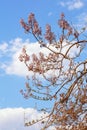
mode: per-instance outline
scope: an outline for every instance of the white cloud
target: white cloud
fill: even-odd
[[[36,54],[40,51],[42,51],[46,53],[44,54],[48,53],[48,50],[46,49],[41,48],[39,44],[37,42],[35,43],[30,43],[28,39],[24,41],[20,38],[15,38],[17,39],[12,40],[7,44],[8,43],[3,43],[1,46],[1,51],[2,49],[0,64],[0,69],[2,69],[8,74],[12,74],[21,76],[25,76],[30,73],[29,71],[28,73],[27,68],[24,63],[21,63],[18,58],[21,53],[23,46],[26,46],[27,52],[30,56],[31,55],[34,53]],[[2,60],[5,59],[4,61]],[[5,54],[4,52],[5,50]]]
[[[61,2],[60,1],[60,5],[64,7],[66,7],[70,10],[78,9],[83,7],[84,5],[84,3],[80,0],[71,0],[73,1]]]
[[[53,14],[54,13],[50,12],[49,11],[48,16],[52,16]]]
[[[1,51],[0,56],[1,57],[0,60],[0,69],[3,69],[5,72],[10,74],[11,71],[12,74],[17,73],[19,72],[18,67],[22,69],[23,66],[21,65],[18,59],[18,56],[21,51],[21,49],[23,46],[24,45],[28,43],[28,41],[26,41],[23,43],[22,39],[18,38],[14,39],[16,40],[12,40],[8,43],[2,43],[0,47]]]
[[[0,130],[26,130],[30,129],[30,130],[34,129],[37,130],[35,127],[34,125],[32,128],[25,128],[24,125],[24,111],[26,111],[22,108],[13,108],[15,109],[10,108],[6,108],[4,109],[0,109]],[[36,115],[34,110],[32,109],[28,109],[30,112],[30,117],[31,119],[33,113],[34,114]]]
[[[24,125],[24,114],[25,112],[28,113],[28,117],[30,121],[33,119],[37,118],[41,116],[41,114],[34,109],[32,108],[25,108],[27,109],[21,108],[3,108],[5,109],[0,109],[0,130],[40,130],[42,126],[41,125],[40,123],[34,125],[29,127],[30,126],[26,127]],[[54,130],[52,127],[47,130]]]

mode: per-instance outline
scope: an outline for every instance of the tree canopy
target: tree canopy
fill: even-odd
[[[22,52],[19,57],[19,60],[25,64],[27,68],[27,71],[32,72],[32,77],[31,75],[27,77],[26,87],[26,91],[25,93],[22,89],[21,92],[25,99],[26,98],[34,98],[34,99],[43,101],[43,105],[45,101],[49,104],[49,102],[53,102],[52,103],[48,110],[45,105],[44,107],[41,111],[45,112],[44,116],[40,119],[34,120],[30,122],[26,122],[24,126],[29,126],[34,124],[40,121],[43,125],[43,126],[42,130],[44,130],[52,126],[57,130],[86,130],[87,128],[87,122],[86,124],[87,118],[87,57],[81,58],[82,54],[84,51],[86,47],[87,40],[86,31],[86,27],[81,28],[83,29],[78,30],[65,19],[65,17],[64,13],[61,14],[59,19],[57,23],[59,27],[60,31],[59,35],[52,32],[52,30],[51,25],[47,24],[46,26],[45,33],[44,35],[37,21],[34,14],[30,12],[27,23],[22,18],[20,21],[21,24],[27,34],[32,35],[36,40],[40,46],[40,47],[46,49],[42,52],[38,52],[38,55],[34,54],[30,55],[28,55],[25,47],[23,47]],[[46,50],[48,53],[45,53]],[[81,61],[78,59],[82,59]]]

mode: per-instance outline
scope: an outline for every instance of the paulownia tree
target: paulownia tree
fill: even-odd
[[[38,52],[38,55],[34,54],[30,55],[28,55],[26,50],[23,46],[22,52],[19,57],[19,60],[25,64],[29,72],[32,72],[32,76],[27,77],[26,87],[26,91],[21,90],[22,95],[26,98],[33,98],[37,100],[40,100],[44,102],[45,101],[46,101],[48,105],[50,101],[51,103],[52,101],[51,108],[47,109],[45,105],[42,111],[46,112],[46,115],[40,119],[34,120],[25,123],[25,126],[29,126],[34,124],[40,121],[40,122],[44,124],[42,130],[44,130],[52,126],[57,130],[86,130],[87,128],[87,122],[86,124],[87,118],[87,57],[81,58],[83,56],[80,54],[84,53],[84,49],[86,45],[87,41],[86,32],[86,27],[85,27],[78,31],[66,20],[64,14],[62,13],[58,22],[60,33],[58,36],[52,32],[51,26],[48,23],[46,26],[46,30],[45,34],[42,34],[42,31],[38,23],[35,18],[35,15],[32,13],[30,13],[27,24],[22,18],[20,22],[22,26],[27,34],[32,34],[40,46],[42,48],[46,48],[44,49],[48,51],[47,55],[44,51],[42,52]]]

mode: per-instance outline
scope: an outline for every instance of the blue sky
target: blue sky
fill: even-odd
[[[46,24],[47,23],[51,24],[52,26],[53,31],[54,31],[58,34],[59,32],[57,22],[62,11],[63,13],[64,11],[67,20],[71,23],[77,28],[81,28],[84,24],[87,24],[87,0],[38,0],[13,0],[15,1],[9,0],[3,0],[1,1],[0,2],[0,108],[1,110],[7,108],[17,108],[21,107],[26,108],[34,107],[36,101],[28,100],[23,99],[22,95],[19,93],[20,89],[25,87],[24,86],[26,81],[26,75],[27,71],[24,65],[21,64],[18,60],[19,52],[21,52],[21,48],[25,45],[28,46],[29,50],[31,54],[36,51],[36,53],[37,53],[39,49],[38,44],[36,47],[35,43],[34,45],[35,41],[31,36],[25,34],[23,29],[21,28],[20,23],[20,19],[23,18],[27,21],[28,14],[32,12],[35,13],[36,18],[42,28],[43,32]],[[41,102],[40,105],[42,106]]]

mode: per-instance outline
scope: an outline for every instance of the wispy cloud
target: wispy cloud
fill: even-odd
[[[4,43],[0,45],[0,51],[5,51],[7,49],[8,45],[7,43]]]
[[[66,7],[70,10],[79,9],[83,7],[84,5],[84,3],[80,0],[74,0],[70,1],[64,2],[66,1],[62,2],[60,2],[60,5],[64,7]]]
[[[50,12],[49,11],[48,16],[52,16],[53,14],[54,13]]]
[[[85,28],[87,31],[87,13],[85,12],[81,12],[83,13],[79,13],[81,14],[75,17],[75,19],[76,23],[75,21],[74,28],[75,26],[78,30],[82,30],[80,29]]]
[[[5,53],[6,53],[8,46],[8,44],[4,42],[4,43],[0,45],[0,57]]]
[[[85,12],[81,13],[78,17],[77,15],[78,22],[82,24],[86,24],[87,26],[87,13]]]

